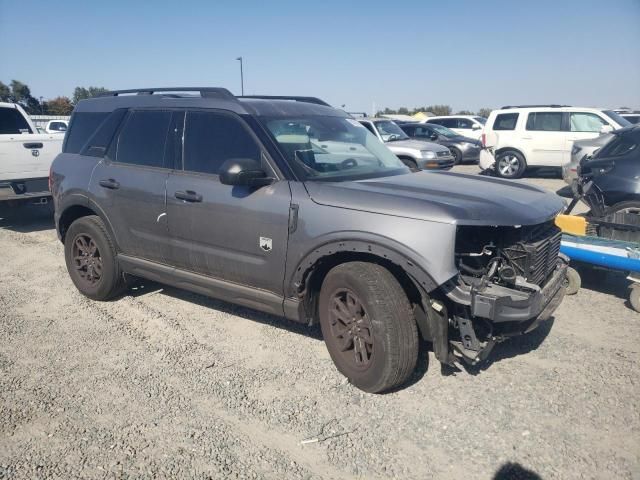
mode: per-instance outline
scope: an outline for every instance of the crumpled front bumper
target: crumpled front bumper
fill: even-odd
[[[510,337],[530,332],[551,317],[564,298],[567,264],[564,259],[559,258],[554,272],[541,288],[525,291],[490,283],[485,286],[451,285],[444,292],[458,307],[454,319],[454,324],[459,332],[460,340],[449,338],[449,342],[456,354],[467,362],[474,364],[487,358],[495,343]],[[451,363],[451,358],[441,354],[440,362]]]
[[[512,322],[526,322],[532,319],[545,320],[550,316],[560,303],[564,295],[564,284],[567,266],[564,262],[560,261],[553,274],[539,291],[527,292],[491,284],[481,291],[470,291],[470,310],[472,316],[488,319],[495,323]]]

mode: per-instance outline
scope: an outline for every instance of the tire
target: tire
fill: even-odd
[[[497,155],[495,168],[497,176],[508,179],[516,179],[522,177],[527,167],[526,162],[522,154],[513,150],[506,150]]]
[[[567,295],[573,295],[577,293],[581,287],[581,277],[577,270],[571,267],[568,267],[566,272],[565,285],[566,290],[565,293]]]
[[[98,216],[86,216],[78,219],[71,224],[65,236],[64,250],[67,269],[72,280],[77,289],[84,295],[94,300],[108,300],[119,294],[124,288],[125,283],[117,261],[116,251],[103,222]]]
[[[631,306],[636,312],[640,312],[640,284],[633,284],[630,289],[629,298],[629,302]]]
[[[451,153],[454,158],[454,165],[458,165],[462,163],[462,155],[461,151],[454,147],[449,147],[449,149]]]
[[[348,262],[335,267],[326,275],[321,289],[319,303],[319,315],[322,332],[329,353],[338,370],[349,379],[352,384],[369,393],[379,393],[402,385],[415,369],[419,346],[417,328],[410,304],[404,291],[393,275],[382,266],[364,262]]]
[[[419,169],[416,161],[411,159],[405,158],[400,158],[400,159],[405,165],[413,171],[418,171],[421,169]]]
[[[605,215],[609,215],[611,214],[623,212],[628,213],[636,213],[640,214],[640,201],[624,201],[613,205],[606,210]]]

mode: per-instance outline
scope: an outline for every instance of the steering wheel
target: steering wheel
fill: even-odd
[[[387,141],[391,141],[396,139],[400,137],[396,134],[391,134],[387,137]]]
[[[355,167],[358,165],[357,161],[353,158],[348,158],[341,162],[341,164],[340,164],[342,169],[347,169]]]

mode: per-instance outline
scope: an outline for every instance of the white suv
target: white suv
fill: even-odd
[[[479,140],[486,121],[484,117],[469,115],[456,115],[452,116],[437,116],[428,118],[420,123],[434,123],[446,127],[463,136],[477,140]]]
[[[483,170],[494,168],[497,174],[504,178],[520,178],[528,167],[560,167],[571,160],[570,155],[574,141],[593,138],[601,134],[630,125],[627,121],[611,110],[553,105],[529,106],[507,107],[492,111],[482,132],[482,142],[485,149],[481,155],[479,167]]]

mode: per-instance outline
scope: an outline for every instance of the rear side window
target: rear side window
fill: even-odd
[[[79,153],[82,148],[85,144],[93,135],[97,129],[109,114],[109,112],[82,112],[73,114],[65,140],[64,148],[63,149],[65,153]]]
[[[457,119],[438,119],[434,120],[430,120],[427,122],[432,123],[433,123],[444,126],[448,128],[458,128],[458,123]]]
[[[221,166],[227,160],[236,158],[248,158],[261,162],[261,153],[258,144],[239,120],[231,116],[212,112],[187,112],[184,139],[184,170],[188,171],[218,175]]]
[[[0,134],[10,134],[33,133],[23,115],[15,108],[0,108]]]
[[[493,130],[515,130],[517,121],[519,116],[519,113],[504,113],[496,115],[493,126]]]
[[[586,113],[570,113],[570,131],[575,132],[599,132],[603,126],[608,125],[609,124],[596,114],[584,112]]]
[[[471,129],[473,125],[473,123],[470,119],[460,118],[456,121],[458,122],[458,127],[456,128],[467,129]]]
[[[526,129],[533,131],[562,131],[562,120],[563,112],[535,112],[533,113],[529,113],[527,120]]]
[[[49,129],[54,131],[65,132],[67,128],[66,124],[62,122],[53,122],[49,125]]]
[[[109,158],[115,158],[116,162],[135,165],[153,167],[163,167],[165,147],[172,113],[168,111],[132,111],[126,119],[115,145],[115,157],[110,153]]]

